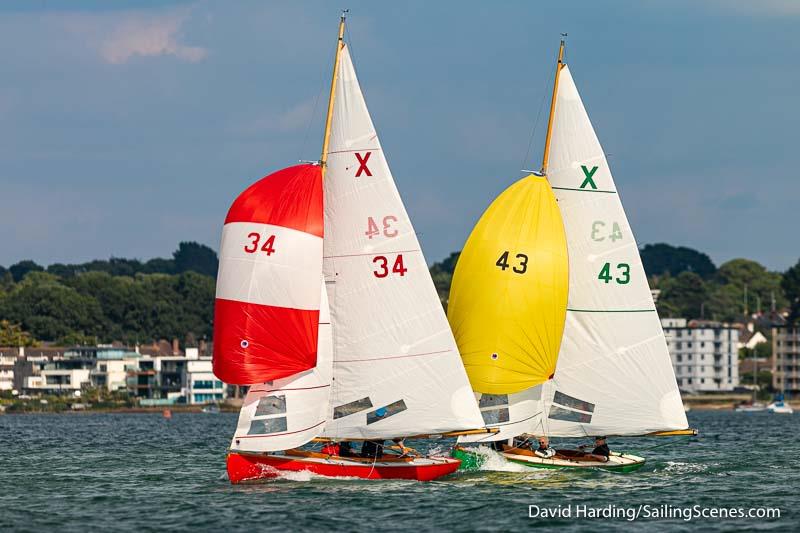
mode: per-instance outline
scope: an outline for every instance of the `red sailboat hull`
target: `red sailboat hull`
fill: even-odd
[[[294,471],[306,471],[319,475],[330,477],[351,477],[367,479],[404,479],[422,481],[429,481],[455,472],[460,464],[460,460],[443,457],[427,457],[402,460],[392,459],[384,459],[376,461],[342,458],[313,453],[293,455],[252,455],[231,452],[227,458],[227,473],[232,484],[275,478],[283,472]]]

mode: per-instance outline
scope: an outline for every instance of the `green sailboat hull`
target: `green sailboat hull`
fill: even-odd
[[[607,463],[601,463],[593,461],[584,461],[565,459],[545,459],[536,457],[517,455],[505,452],[500,453],[508,461],[528,467],[540,469],[585,469],[589,468],[605,470],[620,473],[629,473],[640,469],[646,462],[644,458],[629,454],[612,453]],[[451,456],[461,460],[460,471],[479,471],[488,458],[486,456],[459,446],[452,449]]]

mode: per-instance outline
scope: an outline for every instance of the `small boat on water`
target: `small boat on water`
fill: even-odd
[[[754,412],[763,412],[767,411],[767,406],[762,403],[754,402],[745,402],[739,404],[735,406],[734,411],[737,412],[751,413]]]
[[[313,448],[320,440],[331,443],[371,441],[375,450],[384,440],[481,428],[483,422],[414,229],[396,187],[362,93],[344,36],[345,16],[341,16],[321,158],[318,163],[297,165],[275,172],[252,185],[235,200],[228,213],[223,230],[215,308],[213,369],[225,383],[249,385],[226,461],[231,484],[268,479],[289,471],[306,471],[325,476],[430,480],[457,470],[460,460],[416,453],[384,454],[362,447],[364,457],[342,456]]]
[[[211,404],[202,408],[201,412],[208,414],[216,414],[220,413],[220,409],[218,405],[216,404]]]
[[[467,240],[455,267],[447,314],[486,426],[500,430],[492,434],[461,436],[452,456],[464,459],[468,449],[464,444],[506,441],[523,434],[553,437],[694,435],[688,424],[663,332],[635,240],[606,159],[564,57],[563,39],[559,51],[541,169],[508,186],[486,209]],[[534,467],[559,468],[616,468],[626,472],[641,467],[645,459],[627,454],[612,454],[606,462],[595,461],[584,452],[564,450],[550,460],[504,446],[499,453],[508,460]]]
[[[353,477],[367,479],[405,479],[423,481],[429,481],[455,472],[459,466],[460,460],[446,457],[385,455],[379,459],[355,457],[342,457],[304,450],[287,450],[281,453],[267,453],[260,455],[236,453],[229,454],[227,460],[227,469],[231,484],[277,477],[283,472],[292,471],[307,471],[318,475],[330,477]]]
[[[789,403],[784,400],[783,394],[779,394],[774,401],[767,406],[766,409],[773,413],[780,414],[793,414],[793,409]]]

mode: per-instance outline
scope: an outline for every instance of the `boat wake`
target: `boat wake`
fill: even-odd
[[[530,473],[531,469],[522,465],[509,461],[497,452],[486,446],[480,446],[471,450],[481,457],[479,461],[480,466],[477,470],[481,471],[510,472],[515,472]]]

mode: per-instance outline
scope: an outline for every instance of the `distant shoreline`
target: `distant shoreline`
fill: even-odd
[[[70,409],[60,410],[38,410],[10,411],[0,412],[0,416],[5,415],[34,415],[49,414],[60,415],[65,414],[69,415],[98,414],[163,414],[164,410],[169,410],[172,414],[191,413],[216,414],[214,413],[203,413],[202,409],[206,406],[198,405],[196,406],[143,407],[98,408],[95,408],[74,410]],[[220,406],[220,412],[229,413],[237,413],[239,408]]]

